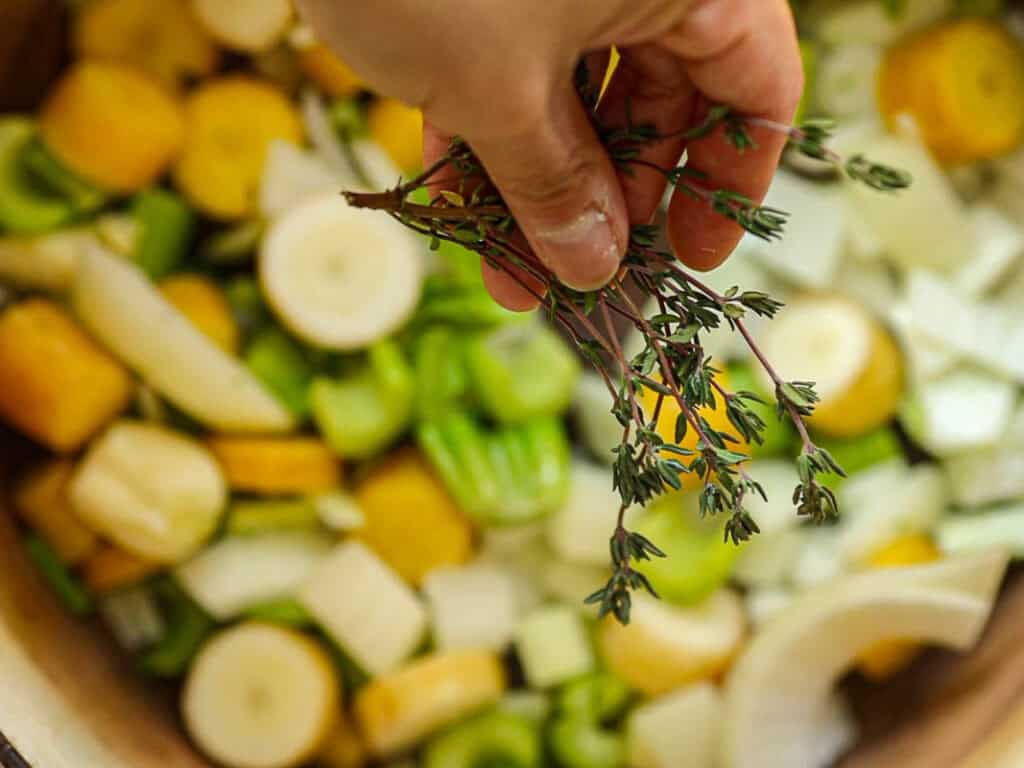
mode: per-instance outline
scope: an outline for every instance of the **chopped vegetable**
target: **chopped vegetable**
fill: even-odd
[[[91,590],[98,593],[109,593],[138,584],[161,570],[162,564],[138,557],[114,546],[102,546],[92,553],[82,564],[82,577]]]
[[[366,522],[364,514],[353,497],[343,491],[318,495],[312,500],[319,522],[329,530],[344,533],[354,531],[362,527]]]
[[[183,560],[197,551],[217,527],[226,499],[224,480],[214,458],[199,444],[184,436],[161,427],[137,422],[120,421],[91,446],[71,484],[70,497],[76,513],[88,526],[111,539],[128,552],[154,562],[173,563]]]
[[[307,417],[310,409],[310,391],[315,371],[304,349],[280,329],[271,327],[262,331],[251,340],[245,351],[245,363],[261,382],[299,419]]]
[[[350,719],[346,714],[342,714],[333,732],[329,737],[326,745],[317,757],[316,764],[322,768],[363,768],[366,761],[365,748],[359,735]]]
[[[181,266],[192,243],[195,225],[194,215],[178,196],[168,191],[160,189],[152,189],[141,192],[134,200],[133,212],[138,232],[132,258],[152,280],[159,280]]]
[[[182,696],[182,714],[189,734],[210,758],[224,764],[284,768],[305,764],[324,749],[338,722],[342,694],[328,654],[313,639],[288,629],[248,621],[217,634],[203,647],[189,671]]]
[[[257,217],[242,222],[208,236],[203,242],[200,249],[200,255],[208,262],[215,265],[234,265],[248,263],[257,250],[265,232],[265,222]]]
[[[132,653],[151,646],[164,637],[166,627],[155,597],[149,588],[142,586],[136,586],[101,597],[98,604],[99,612],[120,647]]]
[[[682,688],[644,703],[630,714],[627,729],[629,765],[638,768],[713,768],[717,763],[716,756],[723,707],[720,693],[713,684],[706,682]]]
[[[424,421],[441,419],[452,410],[458,410],[466,404],[470,382],[465,359],[465,345],[462,336],[448,325],[437,325],[428,329],[416,340],[413,355],[416,381],[415,408],[417,418]]]
[[[275,531],[253,535],[228,535],[177,568],[174,575],[182,587],[208,614],[221,621],[233,618],[249,609],[275,599],[293,597],[331,552],[332,539],[314,531]]]
[[[500,565],[481,562],[458,567],[443,567],[432,570],[423,580],[423,590],[429,609],[434,643],[441,652],[465,650],[488,650],[500,652],[510,644],[520,617],[520,602],[514,574]]]
[[[287,437],[275,438],[214,436],[207,441],[207,445],[222,466],[227,483],[232,490],[269,495],[313,494],[338,488],[342,478],[341,467],[336,456],[321,440],[310,437]]]
[[[875,114],[877,99],[877,78],[882,59],[882,50],[877,45],[861,43],[849,43],[834,47],[821,57],[817,72],[816,94],[823,111],[836,118],[861,118]]]
[[[76,450],[127,406],[132,393],[132,381],[126,370],[107,352],[86,335],[61,306],[44,299],[29,299],[6,309],[0,316],[0,414],[12,425],[54,450],[65,453]]]
[[[167,630],[162,639],[139,658],[139,667],[146,674],[162,678],[176,678],[184,673],[193,658],[213,630],[213,621],[170,580],[161,580],[154,585],[153,590],[165,619]]]
[[[819,445],[827,450],[848,475],[854,475],[873,466],[898,458],[903,452],[898,434],[890,427],[886,426],[858,437],[846,439],[827,439],[819,441]],[[842,483],[842,478],[829,478],[833,488]]]
[[[24,169],[33,180],[49,191],[69,201],[78,217],[95,213],[107,202],[107,196],[88,181],[76,175],[55,157],[39,139],[35,138],[24,147],[20,157]]]
[[[66,565],[73,566],[90,556],[99,544],[96,535],[79,521],[71,506],[68,496],[68,486],[74,467],[69,460],[54,460],[34,468],[18,481],[13,490],[13,508],[47,543]]]
[[[1015,558],[1024,558],[1024,504],[1012,503],[984,511],[949,516],[939,523],[936,533],[941,550],[946,553],[953,554],[999,550],[1009,551]]]
[[[238,51],[254,53],[267,51],[283,39],[293,20],[292,4],[286,0],[190,0],[191,8],[200,22],[217,41],[228,47]]]
[[[246,618],[261,622],[286,626],[301,629],[309,627],[313,624],[313,620],[309,613],[298,602],[291,598],[277,598],[246,608],[243,614]]]
[[[624,764],[625,754],[625,745],[622,735],[614,731],[601,729],[592,723],[572,718],[559,718],[552,723],[548,732],[549,745],[559,764],[568,768],[618,768]]]
[[[407,172],[422,167],[423,125],[423,117],[420,110],[409,107],[395,99],[383,98],[376,101],[369,110],[368,119],[369,132],[375,142],[384,148],[396,166],[401,170]]]
[[[733,577],[739,583],[749,588],[779,585],[787,581],[799,553],[803,550],[807,531],[799,527],[800,521],[793,511],[791,493],[800,480],[792,461],[779,459],[752,462],[748,470],[753,477],[755,472],[767,499],[754,494],[745,500],[746,509],[760,529],[760,534],[740,546],[735,564]]]
[[[761,459],[792,455],[798,441],[795,429],[790,421],[778,418],[773,395],[765,391],[762,384],[749,364],[734,363],[728,366],[726,370],[730,384],[735,391],[744,391],[752,393],[762,401],[746,400],[745,404],[767,425],[762,435],[762,444],[752,443],[749,447],[752,458]]]
[[[24,152],[33,140],[35,128],[30,120],[16,117],[6,117],[0,121],[0,228],[17,234],[33,234],[49,232],[69,222],[76,213],[70,202],[46,189],[28,173],[23,163]]]
[[[565,606],[546,606],[533,611],[522,620],[515,634],[515,648],[530,687],[545,689],[560,685],[593,669],[595,662],[589,636],[578,610]]]
[[[837,45],[851,43],[860,43],[884,46],[892,44],[909,34],[929,26],[950,15],[954,6],[954,0],[900,0],[896,3],[885,0],[850,0],[826,6],[828,11],[819,19],[816,30],[818,37],[828,45]]]
[[[497,702],[505,688],[505,676],[499,657],[487,652],[464,652],[453,654],[434,654],[415,661],[407,666],[371,682],[357,694],[354,704],[355,717],[371,754],[379,758],[389,757],[404,751],[432,733]]]
[[[345,98],[355,95],[364,88],[364,83],[354,72],[325,45],[317,43],[300,48],[298,54],[300,66],[306,76],[328,95],[335,98]]]
[[[269,146],[260,184],[259,210],[262,216],[269,220],[273,220],[306,201],[335,193],[346,181],[320,156],[309,150],[303,149],[288,141],[275,140]]]
[[[237,350],[239,332],[232,312],[222,291],[214,282],[200,275],[180,274],[163,280],[159,286],[164,297],[192,322],[201,331],[228,354],[235,354]]]
[[[70,229],[48,235],[7,237],[0,238],[0,280],[14,287],[56,293],[67,290],[74,279],[79,256],[82,251],[97,244],[95,234],[87,229]]]
[[[339,545],[311,574],[299,591],[298,599],[320,625],[362,669],[374,676],[384,675],[397,669],[419,646],[427,624],[426,610],[418,597],[389,566],[360,541],[348,541]]]
[[[455,726],[430,742],[425,752],[424,763],[425,768],[476,768],[483,765],[498,765],[510,768],[539,768],[544,764],[539,734],[536,725],[528,720],[510,713],[499,711],[485,714]]]
[[[310,498],[296,499],[265,499],[238,501],[232,504],[229,510],[225,527],[228,533],[242,535],[290,530],[309,530],[316,527],[318,520],[318,511],[314,500]]]
[[[422,456],[413,449],[398,453],[375,469],[355,489],[355,500],[363,514],[366,523],[354,534],[411,584],[419,586],[430,571],[438,567],[456,565],[467,560],[472,552],[472,528]],[[408,514],[414,508],[415,515]]]
[[[30,534],[24,541],[27,554],[68,612],[76,616],[84,616],[90,614],[94,608],[91,594],[75,577],[52,548],[39,536]]]
[[[149,186],[169,168],[181,148],[185,132],[185,120],[179,103],[157,83],[133,69],[118,64],[98,61],[84,61],[74,66],[52,91],[40,115],[40,133],[50,150],[72,170],[102,188],[120,192],[132,192]]]
[[[176,183],[188,200],[206,214],[221,220],[239,220],[255,211],[258,188],[269,146],[277,138],[299,144],[303,135],[302,125],[295,109],[286,96],[268,82],[246,76],[234,75],[206,82],[190,95],[185,110],[186,138],[181,157],[174,171]],[[219,18],[229,18],[217,2]],[[232,152],[224,152],[224,146],[232,146]]]

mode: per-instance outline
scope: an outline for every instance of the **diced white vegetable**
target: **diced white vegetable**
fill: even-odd
[[[877,0],[845,0],[841,2],[831,4],[819,20],[816,29],[819,37],[825,44],[838,45],[855,43],[888,46],[906,35],[923,28],[951,14],[954,9],[954,0],[909,0],[901,5],[898,13],[893,14],[886,10],[886,4]]]
[[[609,392],[602,378],[595,373],[587,372],[579,378],[573,402],[574,421],[584,446],[595,459],[609,465],[614,461],[615,455],[612,450],[621,440],[623,428],[610,410]]]
[[[904,458],[894,458],[886,462],[877,464],[848,478],[842,485],[838,494],[841,508],[858,508],[870,505],[873,500],[898,490],[909,473],[909,466]]]
[[[82,254],[72,290],[72,307],[85,325],[122,361],[137,372],[151,386],[204,425],[228,432],[281,432],[293,427],[293,417],[238,360],[229,356],[165,299],[156,287],[133,265],[98,248],[90,248]]]
[[[950,501],[950,491],[944,475],[940,469],[932,465],[919,465],[907,470],[903,480],[886,494],[844,509],[839,529],[839,555],[846,563],[859,564],[866,562],[872,555],[894,539],[904,536],[929,532],[948,508]]]
[[[230,536],[215,543],[176,569],[176,578],[188,594],[213,617],[222,621],[238,616],[247,608],[274,599],[293,596],[314,569],[331,552],[332,540],[326,535],[305,531],[276,531],[257,535]]]
[[[1024,306],[1019,305],[973,302],[961,295],[948,281],[923,270],[913,270],[908,277],[908,294],[913,326],[923,335],[945,343],[965,357],[1002,373],[1019,383],[1024,382]]]
[[[54,292],[66,291],[72,284],[80,255],[89,247],[99,244],[95,234],[87,229],[77,229],[36,237],[0,237],[0,281],[9,283],[16,287]]]
[[[1024,557],[1024,504],[1018,504],[989,511],[972,514],[960,514],[947,517],[938,527],[936,533],[940,549],[949,554],[997,549],[1007,551],[1017,558]]]
[[[711,683],[698,683],[646,702],[631,712],[627,726],[628,761],[631,768],[713,768],[717,765],[716,756],[722,709],[722,701],[720,691]]]
[[[152,593],[144,586],[137,586],[114,592],[103,596],[99,602],[98,610],[109,630],[120,647],[128,651],[136,651],[153,644],[163,636],[165,629],[164,621]]]
[[[520,610],[517,596],[515,578],[508,570],[493,564],[475,563],[459,567],[446,567],[433,570],[426,576],[423,587],[430,613],[435,643],[441,652],[471,649],[501,651],[510,643],[519,619]]]
[[[979,205],[970,210],[970,215],[975,242],[971,257],[962,264],[953,277],[954,285],[967,297],[980,297],[996,287],[1024,256],[1024,231],[997,209],[989,205]]]
[[[923,334],[914,322],[912,312],[908,302],[896,299],[886,310],[884,314],[888,317],[890,325],[896,333],[908,360],[912,382],[919,384],[944,375],[954,368],[961,359],[957,351],[937,338]]]
[[[330,530],[343,533],[359,529],[365,524],[365,518],[358,504],[351,495],[340,492],[321,494],[313,500],[320,523]]]
[[[539,724],[543,723],[551,713],[552,706],[550,698],[543,692],[522,690],[509,692],[498,702],[497,709],[518,716]]]
[[[260,192],[260,210],[265,217],[273,218],[306,200],[339,191],[346,180],[326,163],[321,156],[300,148],[288,141],[276,140],[269,146],[262,176]]]
[[[548,521],[546,527],[546,540],[556,554],[568,561],[601,566],[607,564],[609,531],[613,529],[621,502],[619,494],[612,489],[611,470],[605,466],[578,460],[572,464],[569,493],[565,503]]]
[[[974,507],[1024,497],[1024,446],[1001,446],[988,450],[977,451],[948,459],[944,466],[951,488],[954,501],[961,506]]]
[[[819,62],[815,84],[815,97],[818,105],[830,115],[837,118],[868,117],[877,113],[877,80],[882,54],[879,46],[865,43],[850,43],[836,46],[822,56]]]
[[[232,49],[250,53],[267,51],[284,38],[293,20],[292,4],[287,0],[191,0],[191,7],[197,19],[217,41]]]
[[[794,598],[792,590],[780,587],[764,587],[749,591],[744,597],[744,601],[748,617],[755,629],[762,626],[784,611],[791,603]]]
[[[861,304],[880,316],[884,316],[899,299],[895,277],[890,267],[881,261],[869,262],[859,261],[849,256],[845,256],[834,279],[834,286],[836,290]]]
[[[885,246],[872,228],[851,202],[847,195],[841,199],[845,226],[844,233],[845,255],[857,262],[864,263],[874,263],[882,260],[885,254]]]
[[[98,217],[94,223],[95,232],[102,245],[125,257],[129,257],[134,253],[140,233],[140,223],[138,218],[130,213],[109,213]]]
[[[794,563],[791,580],[799,588],[804,589],[824,584],[836,579],[848,568],[841,556],[839,546],[839,534],[835,528],[821,528],[815,530],[811,530],[805,540],[805,544]]]
[[[842,186],[851,206],[883,246],[888,256],[897,264],[904,267],[924,266],[943,271],[955,270],[962,262],[965,254],[970,253],[973,243],[970,221],[964,207],[946,177],[918,139],[909,136],[888,134],[868,128],[844,134],[841,145],[837,136],[837,151],[862,153],[876,162],[885,163],[908,171],[914,177],[912,188],[893,194],[880,195],[859,182],[848,180]]]
[[[544,689],[556,686],[592,670],[594,666],[594,655],[586,629],[579,611],[567,606],[549,606],[538,609],[524,619],[517,628],[515,644],[528,684],[534,688]]]
[[[942,376],[920,384],[916,397],[904,411],[902,420],[907,430],[923,448],[938,456],[956,455],[970,450],[992,446],[999,442],[1004,436],[1016,402],[1017,389],[1012,383],[994,374],[967,367],[960,367]]]
[[[540,567],[538,583],[543,595],[548,598],[582,608],[584,599],[605,585],[612,574],[607,562],[602,566],[569,562],[561,559],[555,554],[548,552]]]
[[[791,212],[786,228],[785,237],[780,241],[769,243],[749,235],[743,239],[742,251],[756,256],[761,265],[800,287],[822,289],[830,285],[839,266],[844,230],[843,213],[839,203],[840,196],[837,190],[805,179],[781,169],[775,176],[765,201],[767,205]]]
[[[348,541],[341,544],[318,565],[299,591],[299,600],[324,629],[364,671],[374,676],[393,671],[414,652],[421,640],[427,625],[426,609],[415,594],[390,567],[361,542]]]
[[[795,564],[800,562],[804,552],[811,545],[812,529],[800,527],[780,531],[763,537],[758,535],[743,545],[743,549],[734,569],[733,577],[738,583],[750,588],[776,586],[787,582],[793,573]],[[792,487],[786,499],[791,502]],[[790,508],[795,517],[795,512],[790,504]]]

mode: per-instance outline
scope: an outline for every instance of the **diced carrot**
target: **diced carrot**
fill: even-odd
[[[165,298],[191,320],[193,324],[229,354],[235,354],[238,348],[239,330],[230,306],[223,292],[213,281],[200,275],[184,274],[170,277],[160,282],[160,289]]]
[[[337,488],[341,481],[341,465],[336,455],[320,439],[299,437],[269,438],[216,436],[206,443],[221,464],[230,489],[238,491],[266,494],[296,494],[317,493]]]
[[[333,97],[342,98],[354,95],[364,88],[364,83],[345,63],[323,44],[316,43],[300,50],[298,54],[301,68],[305,75],[313,81],[325,92]]]
[[[125,408],[133,392],[133,382],[126,369],[82,331],[64,309],[49,300],[30,299],[13,306],[0,315],[0,416],[21,431],[57,451],[68,452],[76,449]]]
[[[93,553],[82,565],[83,580],[90,589],[98,593],[109,592],[137,583],[160,571],[163,566],[161,564],[139,558],[113,546],[105,546]]]
[[[192,94],[186,105],[186,137],[184,150],[175,170],[176,184],[190,201],[209,215],[224,220],[240,219],[255,209],[259,184],[269,146],[276,138],[299,144],[303,137],[302,122],[293,105],[283,93],[268,82],[246,76],[232,76],[207,82]]]
[[[184,134],[184,121],[181,106],[161,84],[135,69],[115,63],[85,60],[73,67],[56,86],[44,106],[39,118],[41,136],[54,154],[71,169],[103,188],[123,192],[135,191],[151,184],[171,166],[181,147]]]
[[[75,565],[92,554],[98,546],[97,536],[77,518],[67,497],[67,489],[74,467],[70,460],[54,460],[34,468],[23,477],[14,489],[13,508],[53,549],[66,565]]]
[[[421,111],[407,106],[398,100],[383,98],[375,102],[370,108],[368,115],[368,126],[372,138],[383,147],[400,170],[407,171],[422,167],[423,117]]]

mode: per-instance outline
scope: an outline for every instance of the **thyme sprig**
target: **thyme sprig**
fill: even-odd
[[[704,334],[724,326],[740,335],[773,383],[778,418],[792,420],[803,443],[796,462],[800,481],[792,494],[797,513],[819,524],[839,514],[835,495],[819,478],[844,471],[827,451],[813,442],[805,423],[819,401],[812,382],[783,380],[763,354],[745,323],[750,314],[771,319],[784,305],[766,294],[734,287],[723,294],[713,290],[658,246],[658,226],[633,226],[620,276],[600,290],[579,293],[558,281],[516,234],[518,225],[505,203],[487,182],[487,174],[465,141],[454,139],[445,155],[414,179],[381,193],[343,193],[352,206],[382,210],[409,228],[428,237],[434,249],[443,241],[458,243],[478,253],[491,266],[506,273],[545,306],[555,322],[560,324],[605,382],[612,404],[611,411],[623,429],[620,444],[614,449],[613,484],[622,499],[618,519],[609,543],[613,573],[607,584],[585,600],[624,623],[629,622],[633,591],[656,592],[636,563],[666,556],[656,544],[625,526],[625,511],[681,487],[683,474],[700,478],[699,514],[724,517],[723,537],[739,545],[760,531],[745,502],[752,495],[765,498],[765,489],[744,469],[750,457],[740,446],[761,443],[766,425],[753,406],[762,402],[752,391],[727,391],[701,342]],[[642,158],[644,148],[673,136],[696,140],[720,130],[737,152],[755,148],[751,127],[782,133],[796,150],[809,157],[835,164],[854,180],[881,191],[896,191],[910,185],[909,175],[858,156],[845,159],[825,145],[834,132],[832,124],[815,119],[794,128],[715,105],[699,125],[663,135],[650,125],[602,126],[594,114],[594,124],[614,163],[627,174],[641,167],[658,171],[674,189],[701,201],[754,236],[770,241],[784,236],[787,212],[758,204],[734,191],[712,188],[708,177],[692,167],[662,168]],[[673,401],[678,411],[672,440],[666,440],[656,427],[667,400]],[[644,348],[627,359],[618,329],[623,324],[639,333]],[[411,201],[412,193],[443,179],[450,182],[425,205]],[[703,414],[722,405],[732,430],[715,430]],[[593,109],[597,100],[584,75],[577,80],[584,103]],[[639,293],[654,311],[648,315],[632,294]],[[641,405],[652,397],[655,405],[649,414]]]

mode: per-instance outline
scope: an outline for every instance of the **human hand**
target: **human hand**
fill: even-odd
[[[586,56],[593,72],[605,72],[610,46],[617,45],[623,58],[598,111],[603,123],[625,125],[628,111],[634,123],[651,123],[664,135],[698,123],[710,103],[723,103],[745,114],[788,124],[801,95],[803,79],[795,28],[786,0],[433,0],[392,0],[383,4],[356,0],[296,0],[318,32],[375,89],[422,108],[426,117],[425,157],[428,164],[445,152],[451,135],[463,136],[475,151],[540,259],[568,286],[585,290],[597,288],[614,276],[627,244],[629,226],[652,220],[667,184],[663,175],[639,166],[633,176],[617,172],[602,146],[574,88],[573,75],[580,58]],[[753,128],[757,148],[739,155],[720,132],[688,143],[677,137],[647,146],[640,157],[662,167],[673,167],[687,151],[689,165],[709,175],[706,184],[762,200],[775,170],[786,138]],[[695,269],[712,269],[726,258],[743,234],[739,226],[713,213],[707,203],[675,192],[668,212],[668,231],[677,257]],[[511,277],[484,264],[484,277],[495,299],[513,309],[531,309],[537,301]]]

